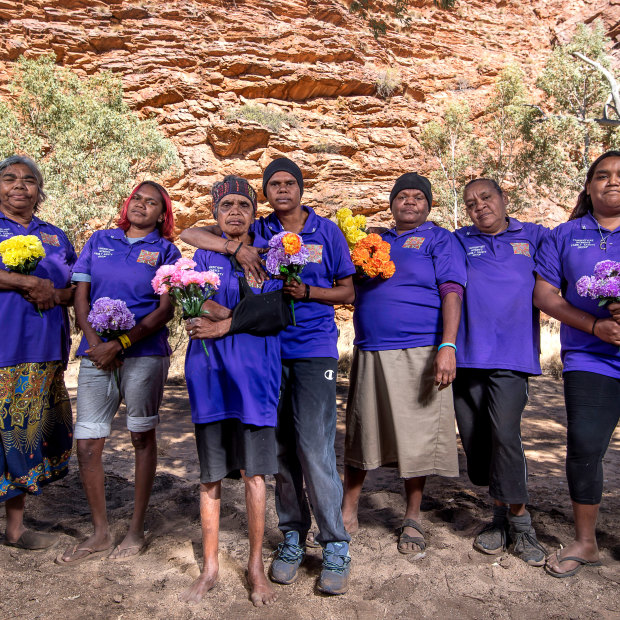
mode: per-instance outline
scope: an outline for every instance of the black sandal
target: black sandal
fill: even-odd
[[[400,553],[405,554],[411,554],[415,553],[419,554],[423,554],[426,548],[426,542],[424,538],[425,532],[421,525],[412,519],[405,519],[401,525],[400,530],[397,548]],[[416,530],[421,536],[412,536],[404,533],[405,527],[410,527]],[[402,545],[412,543],[418,546],[419,550],[403,548]]]

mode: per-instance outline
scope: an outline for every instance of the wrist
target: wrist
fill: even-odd
[[[438,351],[444,348],[448,348],[452,350],[455,354],[457,350],[457,349],[456,345],[454,343],[450,342],[442,342],[438,347]]]
[[[600,319],[600,317],[596,317],[594,320],[594,321],[591,328],[591,334],[595,336],[596,336],[595,332],[595,328]]]
[[[302,301],[306,301],[306,302],[310,300],[311,291],[311,287],[306,282],[305,287],[305,289],[304,294],[302,298]]]

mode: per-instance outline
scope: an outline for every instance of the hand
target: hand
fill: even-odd
[[[108,371],[118,368],[123,364],[122,360],[118,358],[118,353],[123,350],[119,341],[115,339],[109,342],[102,342],[86,350],[89,358],[97,368]]]
[[[253,275],[256,281],[261,285],[268,278],[263,266],[261,254],[267,252],[267,248],[257,248],[243,244],[236,255],[236,260],[244,270],[246,277]],[[231,243],[229,247],[234,248],[236,247]]]
[[[283,292],[288,295],[295,300],[302,300],[305,296],[306,290],[306,286],[302,281],[301,283],[294,279],[291,279],[289,283],[285,283],[283,286]]]
[[[219,321],[230,318],[232,315],[232,310],[212,300],[206,300],[202,305],[201,309],[209,313],[209,314],[204,317],[211,321]]]
[[[617,323],[614,318],[610,318],[606,319],[599,319],[594,326],[594,335],[603,341],[614,345],[620,347],[620,324]]]
[[[76,286],[70,286],[68,287],[59,289],[55,289],[56,295],[56,305],[71,305],[73,301]]]
[[[47,279],[43,279],[35,276],[28,276],[27,284],[25,287],[25,298],[36,306],[41,310],[47,310],[53,308],[57,303],[57,292],[51,280]]]
[[[437,352],[434,362],[435,382],[439,390],[446,388],[454,381],[456,374],[456,351],[451,347],[446,346]]]
[[[617,323],[620,324],[620,303],[616,302],[607,305],[607,308],[609,311],[613,320]]]
[[[230,329],[232,319],[226,319],[219,321],[211,321],[205,317],[198,317],[185,320],[185,327],[190,339],[196,340],[220,338],[227,334]]]

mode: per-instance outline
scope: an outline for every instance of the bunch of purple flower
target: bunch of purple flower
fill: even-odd
[[[108,297],[101,297],[94,302],[87,319],[94,330],[101,336],[111,339],[116,338],[124,332],[127,331],[135,326],[135,318],[134,314],[130,312],[125,302],[119,299],[112,299]]]
[[[579,295],[585,297],[589,297],[599,300],[599,307],[612,302],[620,302],[620,262],[610,260],[606,260],[597,263],[594,268],[594,274],[591,276],[582,276],[576,283],[576,288]]]
[[[299,235],[285,231],[272,237],[269,243],[269,248],[266,259],[266,267],[268,272],[273,275],[285,275],[288,281],[293,278],[300,282],[299,274],[309,259],[309,253]]]

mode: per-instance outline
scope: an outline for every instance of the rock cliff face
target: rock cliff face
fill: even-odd
[[[454,11],[440,10],[432,0],[412,1],[411,24],[406,28],[396,22],[378,44],[362,19],[350,14],[346,0],[170,0],[165,2],[136,0],[0,0],[0,87],[7,82],[12,62],[21,54],[32,56],[54,51],[59,62],[88,75],[104,68],[120,75],[132,107],[145,115],[156,115],[164,132],[177,144],[185,168],[180,176],[167,182],[178,208],[180,228],[210,219],[210,186],[225,172],[247,176],[259,190],[262,171],[275,156],[286,155],[298,162],[307,178],[305,200],[325,215],[344,205],[382,220],[392,180],[404,171],[430,172],[434,162],[426,161],[417,138],[425,123],[436,116],[447,100],[466,99],[475,114],[482,108],[499,70],[509,62],[519,62],[531,80],[542,65],[555,41],[566,41],[577,23],[602,18],[611,38],[620,38],[620,0],[459,0]],[[258,122],[239,113],[244,104],[265,105],[268,118]],[[393,95],[384,98],[378,93],[377,83],[395,82]]]

